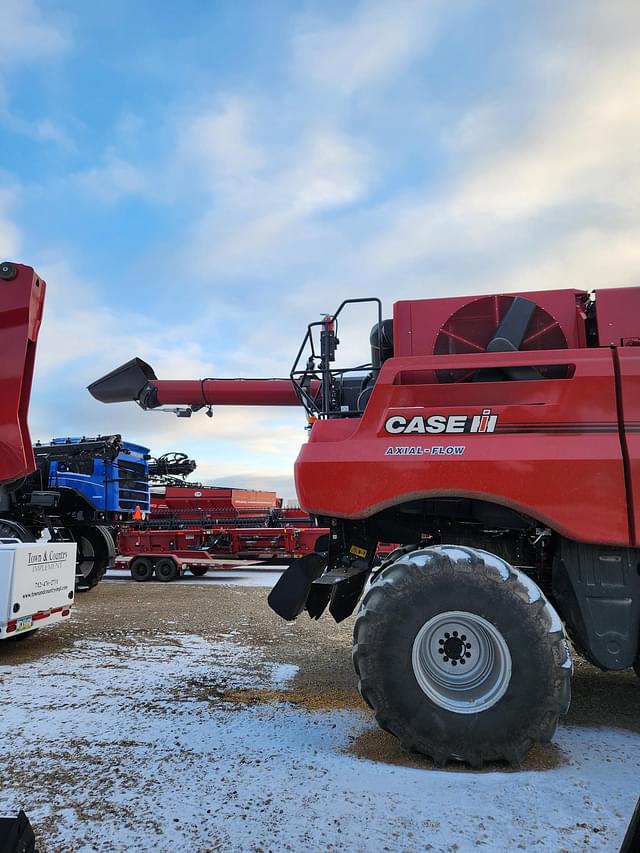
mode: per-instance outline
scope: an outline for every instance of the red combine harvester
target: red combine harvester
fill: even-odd
[[[302,405],[312,426],[294,467],[300,505],[331,531],[328,553],[300,558],[286,571],[268,598],[271,607],[287,620],[306,610],[315,619],[327,608],[337,620],[346,618],[365,594],[355,623],[353,658],[361,692],[382,727],[397,735],[404,747],[430,755],[439,763],[455,758],[478,766],[491,759],[518,763],[534,742],[550,740],[570,700],[571,661],[562,623],[578,649],[595,665],[609,671],[639,666],[640,590],[640,288],[587,291],[567,290],[463,298],[399,301],[390,320],[383,320],[380,300],[348,300],[332,315],[309,326],[288,380],[158,380],[148,364],[136,358],[89,387],[93,396],[107,403],[134,399],[143,407],[186,405],[194,410],[213,405]],[[371,361],[353,368],[336,367],[337,326],[352,303],[373,303],[378,317],[371,334]],[[375,547],[380,540],[404,543],[379,567],[374,566]]]

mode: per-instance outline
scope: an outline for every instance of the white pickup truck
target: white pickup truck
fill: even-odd
[[[0,640],[16,636],[69,618],[74,599],[76,544],[67,542],[24,543],[14,539],[0,538]]]

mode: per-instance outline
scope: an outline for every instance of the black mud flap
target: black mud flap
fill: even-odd
[[[295,619],[303,610],[312,587],[313,581],[322,575],[326,566],[326,556],[314,553],[302,557],[294,561],[284,572],[268,596],[268,603],[272,610],[284,619],[290,621]]]
[[[369,572],[359,572],[343,579],[334,584],[329,607],[329,611],[336,622],[340,622],[349,616],[354,610],[362,593]]]
[[[308,596],[305,608],[311,618],[318,619],[329,604],[329,611],[336,622],[340,622],[351,614],[355,608],[364,588],[365,583],[369,573],[368,571],[337,571],[327,573],[313,582]]]
[[[332,585],[315,582],[312,585],[306,601],[305,608],[312,619],[319,619],[326,608],[332,595]]]
[[[22,809],[15,818],[0,818],[0,853],[35,853],[35,835],[28,819]]]

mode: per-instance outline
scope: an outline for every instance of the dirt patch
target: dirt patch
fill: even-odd
[[[442,769],[453,772],[476,773],[536,771],[553,770],[569,763],[563,752],[553,744],[535,744],[520,767],[511,767],[507,762],[492,762],[479,771],[473,770],[467,765],[451,761],[443,768],[438,768],[431,759],[416,753],[408,753],[402,749],[398,740],[393,735],[380,729],[373,729],[364,732],[354,740],[346,752],[361,759],[417,769],[426,770]]]
[[[241,707],[249,707],[259,705],[281,703],[311,711],[348,710],[368,711],[359,694],[351,691],[329,690],[321,692],[309,690],[285,690],[242,688],[225,690],[215,694],[210,694],[206,697],[210,702],[221,703],[229,703]]]

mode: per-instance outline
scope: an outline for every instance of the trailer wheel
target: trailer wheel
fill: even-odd
[[[444,544],[407,553],[382,570],[366,594],[355,624],[353,658],[361,694],[373,710],[380,726],[398,737],[404,749],[427,754],[439,765],[452,758],[479,767],[486,761],[505,760],[517,766],[534,743],[551,740],[560,715],[569,710],[571,662],[560,619],[540,590],[526,575],[489,552]]]
[[[130,568],[131,577],[136,581],[141,582],[149,581],[153,575],[153,565],[151,559],[144,557],[136,557],[131,561]]]
[[[191,566],[189,570],[194,576],[199,577],[204,576],[208,571],[208,567],[204,566]]]
[[[168,582],[173,581],[178,578],[179,574],[178,566],[172,558],[160,558],[155,565],[155,574],[158,580],[164,582]]]

